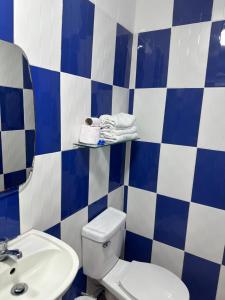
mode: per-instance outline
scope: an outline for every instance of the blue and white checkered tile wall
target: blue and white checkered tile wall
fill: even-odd
[[[85,0],[0,0],[0,39],[15,43],[25,51],[30,62],[35,98],[36,126],[36,153],[32,175],[28,182],[17,191],[0,194],[0,236],[13,237],[32,228],[45,231],[65,241],[75,249],[80,258],[80,270],[72,287],[63,298],[63,300],[72,300],[86,289],[86,278],[82,272],[81,239],[81,227],[110,205],[122,210],[124,198],[124,183],[125,145],[116,145],[110,148],[94,150],[80,149],[73,149],[73,142],[78,140],[80,125],[88,115],[97,116],[106,113],[128,112],[129,106],[129,83],[133,34],[130,32],[133,27],[135,1],[126,0],[122,3],[114,3],[107,1],[102,5]],[[127,12],[128,3],[133,3],[133,15]]]
[[[0,38],[14,42],[23,48],[31,63],[35,95],[37,138],[36,154],[33,174],[29,182],[18,192],[4,194],[0,201],[0,235],[13,236],[34,227],[60,237],[74,247],[81,258],[80,228],[109,205],[122,209],[124,195],[125,209],[128,213],[125,258],[156,263],[169,269],[182,278],[189,288],[192,300],[225,300],[225,189],[224,185],[225,173],[225,138],[224,134],[225,92],[224,34],[225,22],[225,0],[167,0],[147,0],[137,1],[130,72],[130,50],[132,42],[132,22],[134,18],[135,2],[125,1],[95,0],[96,6],[86,0],[34,0],[0,0]],[[88,115],[98,116],[103,113],[115,113],[122,111],[135,112],[142,140],[127,145],[125,162],[125,146],[121,145],[99,151],[73,150],[70,144],[78,138],[80,122]],[[86,280],[81,268],[74,284],[64,299],[71,300],[86,288]]]
[[[225,0],[201,0],[149,1],[138,1],[133,48],[137,53],[133,53],[130,86],[134,94],[130,107],[137,119],[141,140],[127,146],[125,190],[127,216],[127,230],[125,252],[125,259],[151,262],[163,266],[177,274],[186,284],[190,292],[191,300],[225,300],[225,294],[225,116]]]

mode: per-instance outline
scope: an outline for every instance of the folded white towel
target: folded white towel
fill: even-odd
[[[116,128],[121,129],[134,126],[136,120],[135,116],[129,114],[123,113],[118,113],[120,114],[112,115],[103,115],[99,118],[101,123],[100,124],[101,128]]]
[[[116,137],[114,136],[119,136],[124,135],[137,133],[137,129],[136,126],[132,126],[132,127],[121,129],[114,129],[104,128],[100,130],[100,137],[103,138],[108,138],[110,139]]]
[[[98,143],[100,136],[100,127],[96,127],[87,125],[82,125],[81,128],[79,140],[82,143],[87,144],[91,144],[96,145]]]
[[[134,134],[128,134],[112,137],[114,138],[100,138],[103,140],[108,143],[113,143],[126,141],[131,140],[137,139],[138,138],[138,134],[136,133],[132,133]]]

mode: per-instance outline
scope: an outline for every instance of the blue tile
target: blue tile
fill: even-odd
[[[66,293],[62,298],[62,300],[72,300],[76,298],[77,297],[81,296],[82,291],[83,292],[86,292],[87,279],[86,275],[83,274],[83,269],[81,268],[78,272],[75,279],[72,284],[72,285]]]
[[[107,196],[104,197],[100,199],[88,206],[88,222],[89,222],[96,217],[106,209],[107,209]]]
[[[5,87],[0,87],[0,96],[1,118],[1,127],[3,131],[17,130],[24,129],[24,117],[23,96],[23,90],[21,89]]]
[[[92,81],[92,90],[91,109],[91,116],[94,117],[99,117],[104,114],[112,114],[112,86],[110,85],[94,81]]]
[[[190,294],[190,300],[216,300],[216,294],[219,275],[220,267],[218,264],[206,260],[192,255],[185,252],[183,271],[182,279],[187,286],[189,290]]]
[[[156,205],[155,225],[154,234],[154,239],[158,241],[177,248],[184,249],[185,245],[186,234],[188,218],[189,208],[189,203],[179,200],[159,195],[158,194]]]
[[[45,231],[47,233],[59,239],[61,238],[61,227],[59,222],[58,224],[57,224],[50,228]]]
[[[133,114],[134,99],[134,91],[132,88],[129,92],[129,103],[128,112],[129,114]]]
[[[35,131],[33,130],[27,130],[25,131],[26,147],[26,168],[32,167],[33,160],[34,156],[35,146]]]
[[[125,161],[126,145],[127,144],[123,143],[122,144],[118,144],[111,146],[110,157],[110,164],[109,183],[109,192],[110,192],[123,185],[124,183],[124,175]]]
[[[213,4],[213,0],[197,0],[199,1],[193,0],[174,0],[173,24],[173,26],[200,22],[207,21],[211,20],[212,8]]]
[[[127,208],[128,194],[128,186],[124,186],[124,206],[123,210],[126,214],[127,212]]]
[[[195,171],[192,195],[192,202],[194,202],[213,207],[225,210],[225,201],[224,197],[225,193],[225,167],[225,152],[216,151],[208,150],[198,149],[197,153],[197,157]]]
[[[26,169],[22,170],[21,170],[5,174],[4,175],[4,183],[5,189],[10,189],[18,186],[26,181]]]
[[[122,87],[129,87],[130,75],[131,60],[132,50],[133,37],[132,33],[131,33],[119,24],[117,24],[116,46],[115,55],[114,76],[114,85],[116,85]]]
[[[18,190],[13,191],[0,193],[0,237],[14,238],[20,234],[20,230],[19,209],[19,197]]]
[[[13,32],[13,28],[14,24],[13,23],[14,16],[13,8],[14,0],[0,0],[0,39],[10,42],[13,42],[13,37],[14,33]]]
[[[163,139],[163,143],[176,144],[180,145],[193,146],[197,146],[197,142],[202,103],[203,89],[168,89],[167,94],[165,114],[164,120]]]
[[[29,64],[27,58],[23,56],[23,85],[25,89],[32,89],[32,84],[31,80],[30,69]]]
[[[157,186],[158,169],[160,149],[160,144],[144,142],[132,142],[131,151],[130,171],[129,184],[131,186],[149,191],[156,192]]]
[[[142,262],[150,262],[152,250],[152,240],[133,233],[128,231],[126,233],[125,248],[125,252],[124,257],[126,261],[132,261],[134,260]]]
[[[138,39],[137,69],[136,74],[136,88],[166,87],[167,82],[167,78],[169,57],[169,52],[171,31],[170,29],[161,30],[141,33],[140,32]]]
[[[62,37],[62,47],[61,66],[61,70],[64,72],[89,78],[91,77],[92,51],[93,38],[94,16],[94,5],[90,1],[86,0],[63,0],[63,14]]]
[[[36,143],[35,150],[37,155],[42,154],[60,151],[61,147],[61,133],[60,110],[60,73],[36,67],[31,67],[32,75],[35,97],[35,102],[34,100],[35,108],[36,134]]]
[[[205,85],[208,87],[218,87],[225,86],[225,46],[225,38],[224,40],[225,34],[225,21],[218,21],[220,22],[216,22],[212,23],[210,42],[209,49],[208,60]]]
[[[61,213],[62,219],[64,219],[78,211],[88,205],[88,194],[89,172],[89,149],[76,149],[78,150],[73,150],[62,152],[62,189],[61,208],[62,212]]]

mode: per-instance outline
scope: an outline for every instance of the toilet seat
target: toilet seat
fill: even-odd
[[[129,265],[126,269],[126,271],[120,279],[119,282],[119,286],[129,295],[130,299],[141,300],[147,300],[151,299],[158,300],[189,300],[189,293],[187,288],[183,282],[175,275],[169,271],[159,266],[152,264],[133,261]]]
[[[130,262],[119,259],[117,263],[107,275],[100,281],[103,286],[112,294],[119,300],[185,300],[189,300],[189,293],[187,288],[183,282],[175,275],[169,271],[159,266],[154,265],[149,263],[143,263],[134,261]]]

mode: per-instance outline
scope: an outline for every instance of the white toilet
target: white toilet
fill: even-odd
[[[187,288],[183,282],[175,275],[169,271],[161,267],[152,264],[137,262],[138,261],[129,262],[119,259],[122,249],[125,233],[125,228],[126,214],[113,208],[109,208],[83,227],[82,232],[83,262],[83,269],[85,274],[91,278],[98,280],[106,289],[110,296],[110,299],[129,300],[189,300],[189,293]]]

